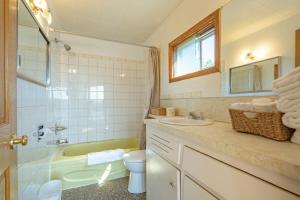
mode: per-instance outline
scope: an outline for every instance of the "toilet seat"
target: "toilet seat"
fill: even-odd
[[[138,150],[136,151],[132,151],[123,155],[123,157],[124,161],[129,162],[145,162],[146,158],[145,150]]]

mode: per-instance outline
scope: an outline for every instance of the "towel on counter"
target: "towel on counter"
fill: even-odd
[[[263,103],[253,103],[254,109],[255,111],[262,112],[274,112],[278,111],[277,106],[277,101],[273,101],[275,102]]]
[[[285,96],[280,98],[277,105],[278,110],[284,113],[291,112],[300,109],[300,91],[295,91],[295,93],[291,94]]]
[[[109,150],[105,151],[97,152],[88,153],[88,161],[87,159],[88,165],[93,165],[100,164],[108,162],[110,162],[123,159],[123,154],[126,152],[122,149],[116,149],[114,150]]]
[[[230,107],[231,109],[240,110],[253,111],[254,109],[254,107],[252,103],[234,103],[230,105]]]
[[[281,77],[276,80],[274,80],[272,84],[273,88],[273,91],[275,91],[282,87],[288,86],[289,85],[297,81],[300,81],[300,67],[297,68],[291,72],[286,75]]]
[[[289,112],[283,115],[282,120],[284,125],[288,127],[296,129],[300,129],[300,109],[295,111]]]
[[[266,112],[274,112],[278,111],[277,106],[277,101],[273,102],[269,99],[255,99],[250,103],[234,103],[230,105],[230,108],[233,109],[245,111],[249,111]]]

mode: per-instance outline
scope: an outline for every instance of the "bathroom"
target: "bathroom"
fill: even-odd
[[[113,0],[109,1],[11,0],[1,0],[0,13],[0,63],[0,200],[92,200],[96,199],[111,200],[171,200],[222,199],[237,200],[241,199],[284,200],[300,199],[300,66],[300,2],[296,0],[216,0],[212,1],[198,0],[177,0],[129,1]]]

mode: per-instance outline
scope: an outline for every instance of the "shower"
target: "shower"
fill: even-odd
[[[71,50],[71,46],[66,43],[65,43],[61,40],[57,39],[59,38],[54,38],[54,42],[57,43],[62,43],[64,47],[64,48],[66,51],[70,51]]]

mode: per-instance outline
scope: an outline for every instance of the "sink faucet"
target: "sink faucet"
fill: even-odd
[[[189,119],[200,120],[204,120],[204,117],[202,112],[196,112],[198,113],[193,112],[189,112],[188,117]]]

